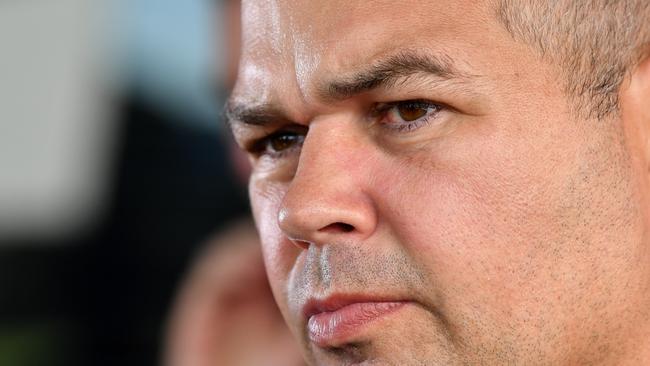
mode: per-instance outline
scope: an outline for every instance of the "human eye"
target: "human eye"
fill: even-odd
[[[425,100],[409,100],[386,103],[378,103],[374,109],[374,114],[379,124],[383,127],[396,132],[408,132],[413,131],[429,123],[438,116],[443,107],[441,105]]]
[[[273,132],[254,141],[247,150],[256,157],[266,157],[274,159],[278,159],[283,158],[290,154],[299,153],[305,138],[306,131],[294,129],[289,130],[280,130]]]

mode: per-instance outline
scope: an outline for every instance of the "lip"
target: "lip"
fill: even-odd
[[[410,301],[389,299],[359,295],[334,295],[322,300],[310,299],[303,308],[303,313],[307,322],[307,328],[309,339],[319,347],[330,347],[339,345],[351,339],[371,323],[376,321],[398,310]]]

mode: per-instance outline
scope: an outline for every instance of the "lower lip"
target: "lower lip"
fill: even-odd
[[[407,303],[403,302],[366,302],[351,304],[331,312],[324,312],[316,314],[310,317],[308,321],[308,330],[310,340],[320,347],[335,346],[340,343],[344,343],[346,339],[351,337],[358,332],[365,325],[383,317],[403,307]]]

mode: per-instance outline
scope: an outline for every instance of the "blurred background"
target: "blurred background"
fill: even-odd
[[[239,217],[248,215],[243,170],[233,169],[232,144],[219,113],[233,79],[238,15],[236,3],[224,0],[0,0],[0,365],[157,365],[166,321],[175,293],[191,258],[208,238]]]

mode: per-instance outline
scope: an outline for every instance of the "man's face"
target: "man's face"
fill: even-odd
[[[235,137],[251,153],[254,169],[250,184],[251,202],[262,240],[267,271],[275,297],[294,335],[301,340],[307,360],[315,364],[455,365],[460,364],[589,364],[618,355],[634,345],[624,343],[634,331],[624,320],[633,318],[650,275],[640,259],[646,253],[639,185],[624,126],[620,121],[589,121],[573,117],[557,68],[542,61],[530,48],[514,40],[498,21],[493,7],[474,1],[345,1],[272,0],[244,2],[242,63],[230,106]]]

